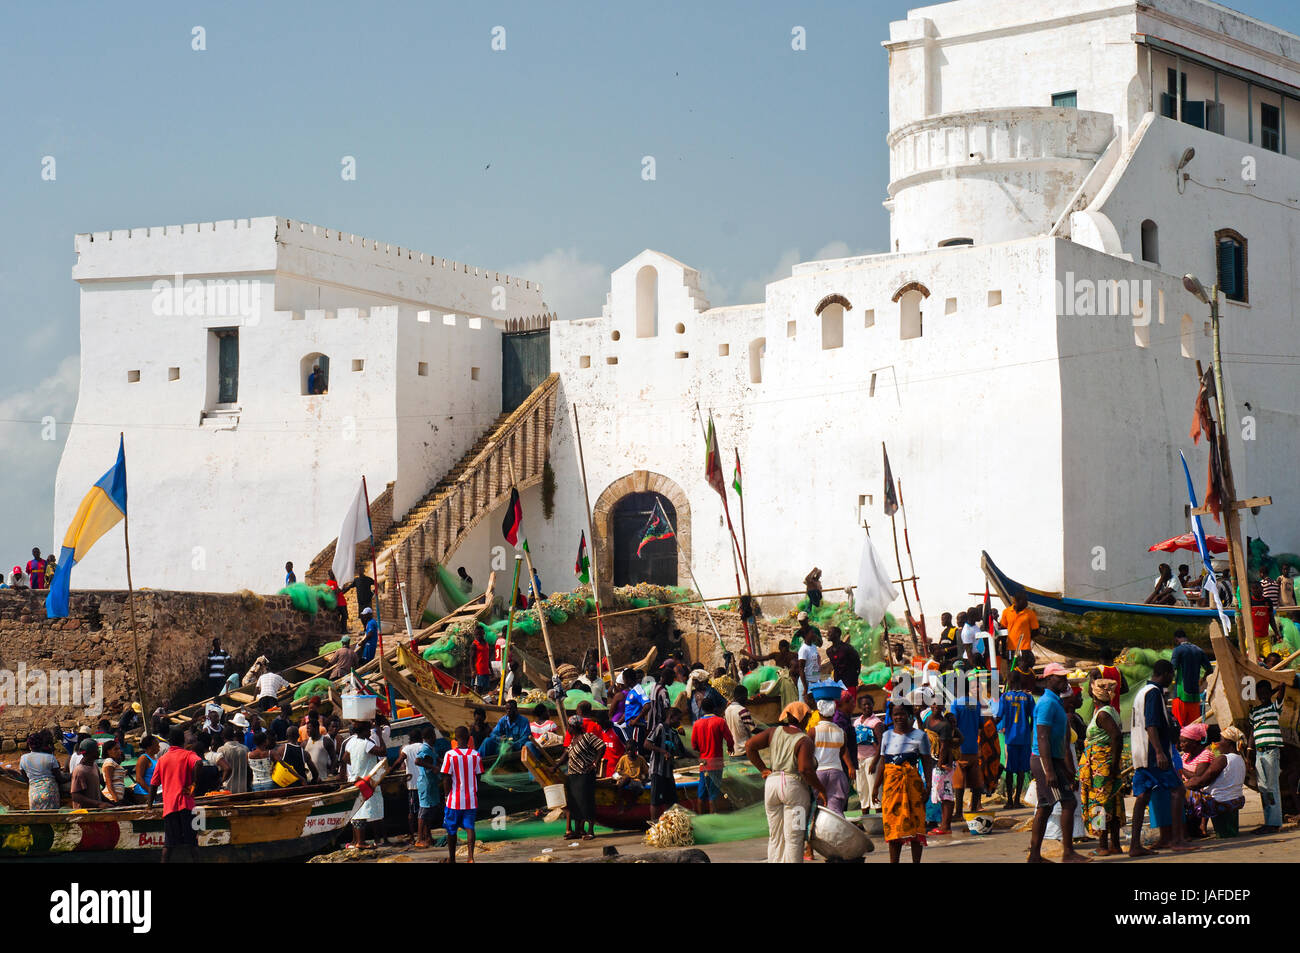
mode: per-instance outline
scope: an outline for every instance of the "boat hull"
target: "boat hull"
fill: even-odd
[[[993,563],[987,553],[982,553],[981,566],[991,586],[1005,603],[1010,605],[1022,592],[1039,620],[1040,632],[1037,641],[1049,648],[1067,654],[1082,651],[1094,653],[1104,648],[1118,652],[1127,646],[1157,649],[1171,648],[1175,645],[1174,632],[1182,629],[1192,641],[1207,650],[1211,649],[1209,624],[1218,617],[1213,609],[1106,602],[1078,599],[1028,587],[1010,578]]]

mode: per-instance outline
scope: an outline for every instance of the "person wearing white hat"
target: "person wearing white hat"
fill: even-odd
[[[362,663],[371,661],[374,657],[379,637],[379,625],[370,606],[365,606],[361,611],[361,618],[364,624],[363,639],[360,654]]]

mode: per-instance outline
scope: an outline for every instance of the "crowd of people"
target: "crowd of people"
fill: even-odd
[[[44,590],[48,590],[58,570],[56,556],[52,553],[43,557],[39,547],[33,547],[30,558],[24,565],[14,565],[8,573],[0,572],[0,588]]]

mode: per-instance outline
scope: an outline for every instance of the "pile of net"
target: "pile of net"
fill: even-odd
[[[471,599],[473,594],[469,587],[464,586],[459,576],[440,564],[435,563],[431,565],[426,563],[426,574],[431,576],[446,611],[451,612],[463,605]],[[433,569],[431,574],[428,569]]]
[[[460,624],[455,624],[448,627],[443,637],[435,641],[422,650],[421,654],[424,659],[437,664],[446,669],[451,669],[458,665],[465,658],[470,639],[468,627]]]
[[[326,586],[313,586],[300,582],[292,584],[281,589],[278,594],[289,596],[294,609],[314,615],[321,610],[333,610],[338,603],[335,594]]]
[[[299,686],[294,693],[294,701],[298,701],[316,694],[322,698],[328,698],[333,683],[328,677],[317,677]]]
[[[645,836],[645,843],[651,847],[666,848],[692,846],[695,842],[692,827],[692,815],[679,805],[673,805],[650,827]]]

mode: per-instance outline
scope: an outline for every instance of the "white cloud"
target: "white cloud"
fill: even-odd
[[[584,259],[576,249],[554,249],[539,258],[504,269],[511,275],[540,282],[547,307],[561,319],[567,320],[594,317],[600,315],[609,287],[610,269],[601,263]]]
[[[0,568],[7,569],[15,563],[25,561],[32,545],[40,546],[44,553],[52,544],[54,487],[56,471],[76,403],[79,378],[79,357],[74,355],[63,358],[53,373],[28,390],[0,398],[0,482],[6,503],[4,520],[0,525]],[[45,417],[59,422],[52,440],[43,439]]]
[[[716,306],[761,303],[765,301],[767,284],[790,277],[793,267],[801,262],[843,258],[854,254],[846,242],[835,240],[819,248],[811,255],[805,255],[797,248],[788,249],[780,255],[774,265],[758,274],[743,280],[736,287],[715,278],[706,272],[702,273],[702,282],[712,304]]]

